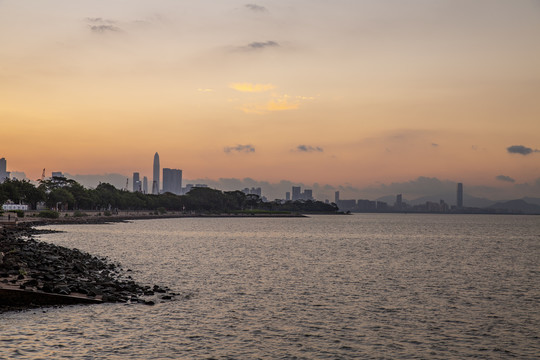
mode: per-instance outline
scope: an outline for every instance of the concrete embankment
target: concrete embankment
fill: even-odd
[[[168,293],[168,289],[156,285],[152,287],[139,285],[123,272],[119,264],[113,264],[105,258],[100,258],[80,251],[38,241],[31,237],[37,230],[29,224],[20,224],[16,226],[0,228],[0,311],[47,305],[58,305],[78,303],[121,302],[135,302],[153,305],[156,298],[169,300],[176,294]]]

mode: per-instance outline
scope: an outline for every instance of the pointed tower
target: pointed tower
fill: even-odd
[[[156,152],[154,156],[153,169],[153,177],[152,190],[152,194],[159,194],[160,178],[160,165],[159,154]]]

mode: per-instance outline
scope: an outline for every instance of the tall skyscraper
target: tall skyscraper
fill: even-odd
[[[182,170],[166,168],[163,168],[163,192],[169,192],[177,195],[181,195],[182,191]]]
[[[463,206],[463,185],[462,183],[458,183],[457,186],[457,206],[458,208],[462,208]]]
[[[142,190],[142,185],[140,180],[140,176],[139,172],[134,172],[133,175],[133,192],[141,192]]]
[[[340,191],[335,191],[335,202],[333,203],[338,204],[340,200]]]
[[[159,154],[156,152],[154,156],[153,169],[153,177],[152,190],[152,194],[159,194],[160,188],[160,165]]]
[[[1,183],[6,179],[10,177],[10,172],[7,172],[7,162],[5,158],[0,158],[0,183]]]
[[[144,194],[148,194],[148,179],[145,175],[143,178],[143,183],[142,190]]]
[[[292,201],[295,201],[301,199],[301,187],[299,186],[292,186]]]

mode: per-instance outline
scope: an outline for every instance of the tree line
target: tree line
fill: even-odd
[[[108,183],[101,183],[94,189],[86,188],[74,180],[61,177],[53,177],[52,179],[40,181],[37,186],[26,180],[6,179],[0,186],[0,204],[10,200],[16,203],[25,203],[35,210],[40,203],[44,203],[47,208],[52,209],[85,210],[103,210],[107,209],[130,210],[150,210],[165,209],[169,211],[179,211],[221,213],[248,211],[329,213],[338,212],[336,204],[328,204],[320,201],[302,200],[283,202],[279,200],[264,203],[258,195],[244,193],[240,191],[222,191],[210,188],[192,188],[190,192],[185,195],[177,195],[170,193],[156,195],[120,190]]]

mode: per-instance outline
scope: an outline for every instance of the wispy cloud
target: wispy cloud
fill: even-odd
[[[293,98],[291,101],[291,97],[287,95],[283,95],[279,96],[276,96],[267,102],[263,104],[250,104],[242,106],[241,109],[244,112],[250,114],[265,114],[269,112],[283,111],[292,110],[297,110],[300,106],[300,102]]]
[[[224,152],[226,153],[239,152],[246,153],[250,153],[255,152],[255,148],[251,145],[250,144],[244,145],[239,145],[241,144],[234,146],[229,146],[224,148]]]
[[[117,23],[113,20],[106,19],[99,17],[90,18],[90,17],[85,19],[91,31],[95,33],[117,32],[121,32],[122,30],[121,28],[115,25]]]
[[[240,50],[251,51],[258,51],[262,50],[266,48],[272,48],[281,46],[277,42],[273,41],[267,41],[265,42],[252,42],[248,44],[245,46],[240,47]]]
[[[277,97],[271,100],[267,105],[267,109],[270,111],[276,111],[293,110],[298,109],[300,105],[298,101],[294,100],[291,101],[289,96],[287,95],[282,95],[284,96]]]
[[[107,24],[112,24],[116,22],[114,20],[106,19],[99,17],[88,17],[87,16],[86,21],[90,23]]]
[[[514,145],[507,148],[508,153],[512,153],[524,155],[528,155],[534,152],[540,152],[540,150],[535,149],[534,151],[532,148],[531,148],[521,145]]]
[[[497,178],[496,179],[500,181],[514,183],[515,181],[516,180],[508,176],[503,175],[499,175],[495,177]]]
[[[277,42],[273,41],[268,41],[264,42],[253,42],[249,44],[248,45],[249,48],[256,49],[262,49],[268,47],[276,47],[280,46]]]
[[[298,145],[295,150],[299,152],[322,152],[324,151],[322,147],[317,146],[303,145]]]
[[[197,91],[203,93],[208,93],[213,92],[216,90],[209,88],[198,88]]]
[[[271,84],[262,84],[242,83],[232,83],[228,86],[232,89],[242,92],[265,92],[271,90],[275,88],[275,86]]]
[[[435,148],[439,147],[439,144],[435,143],[432,143],[431,146]]]
[[[245,7],[250,10],[256,12],[267,12],[267,9],[263,6],[262,6],[255,4],[246,4]]]
[[[113,25],[91,25],[90,27],[91,31],[97,33],[116,32],[120,32],[121,30],[120,28]]]

